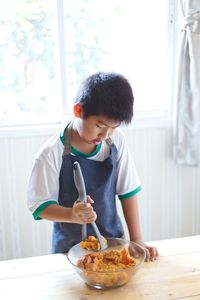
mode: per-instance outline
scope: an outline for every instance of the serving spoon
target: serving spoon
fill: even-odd
[[[79,197],[78,196],[78,201],[82,202],[86,202],[87,200],[86,190],[84,181],[80,165],[76,160],[73,164],[73,173],[75,185],[78,191]],[[93,221],[91,224],[100,244],[100,250],[103,250],[107,248],[107,247],[104,242],[101,234],[95,222]],[[82,224],[82,240],[86,240],[87,236],[87,226],[86,224]]]

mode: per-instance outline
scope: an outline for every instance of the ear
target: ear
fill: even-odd
[[[76,103],[73,108],[73,110],[75,117],[81,118],[83,115],[83,109],[81,105],[79,104],[81,103]]]

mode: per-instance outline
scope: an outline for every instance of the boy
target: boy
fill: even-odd
[[[141,190],[140,183],[137,173],[122,132],[119,128],[121,123],[130,124],[133,114],[133,106],[134,98],[130,84],[122,75],[113,73],[97,73],[86,79],[76,97],[74,107],[74,120],[68,124],[61,136],[56,135],[47,142],[41,150],[35,161],[30,179],[28,193],[28,205],[35,219],[45,219],[54,221],[52,244],[52,253],[66,252],[75,244],[81,241],[81,224],[87,224],[88,235],[94,235],[92,227],[89,223],[95,220],[103,237],[122,237],[124,233],[120,219],[117,213],[115,199],[117,194],[121,202],[123,211],[131,240],[145,247],[148,260],[155,260],[158,254],[157,249],[147,245],[142,241],[140,228],[136,194]],[[73,179],[73,161],[78,161],[81,167],[86,187],[87,197],[87,203],[77,203],[78,194]]]

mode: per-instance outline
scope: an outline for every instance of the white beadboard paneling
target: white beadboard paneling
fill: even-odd
[[[172,157],[173,141],[172,128],[138,128],[133,130],[130,128],[124,130],[126,135],[130,150],[133,155],[142,183],[143,189],[139,196],[140,211],[144,240],[152,240],[170,238],[200,233],[200,173],[199,168],[191,168],[175,165]]]
[[[40,136],[38,137],[7,137],[0,138],[0,162],[1,166],[0,171],[0,232],[0,259],[8,259],[24,257],[35,255],[45,254],[49,248],[50,242],[50,225],[47,221],[40,224],[36,224],[27,208],[26,202],[27,190],[27,184],[34,157],[40,146],[47,138],[47,136]],[[46,245],[44,245],[44,241],[46,241]]]
[[[6,249],[5,244],[6,246],[6,242],[5,238],[6,238],[5,234],[6,230],[5,225],[6,223],[4,217],[5,213],[4,215],[3,205],[1,205],[0,208],[0,259],[5,259],[6,257]],[[0,199],[3,199],[3,196],[2,187],[0,184]]]
[[[144,241],[171,238],[182,236],[200,234],[200,169],[193,167],[176,166],[173,161],[172,157],[173,141],[172,130],[170,127],[164,128],[124,128],[124,130],[130,150],[134,158],[137,169],[142,182],[143,189],[139,194],[139,203],[141,223]],[[43,142],[47,140],[49,134],[40,132],[39,135],[35,133],[29,137],[27,133],[19,136],[5,135],[0,137],[0,252],[0,259],[11,259],[30,256],[41,255],[50,253],[51,233],[51,222],[45,221],[34,221],[26,205],[27,184],[34,157]]]
[[[196,201],[193,201],[193,212],[192,216],[194,216],[193,225],[193,232],[197,234],[199,233],[200,229],[200,168],[196,168],[195,171],[194,187],[194,199],[196,199]]]

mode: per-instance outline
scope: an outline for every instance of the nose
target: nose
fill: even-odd
[[[110,133],[110,128],[105,128],[99,135],[100,138],[106,140],[108,137],[109,139]]]

